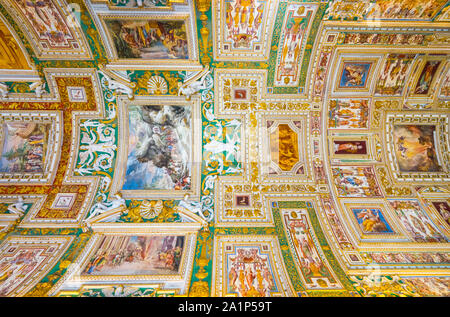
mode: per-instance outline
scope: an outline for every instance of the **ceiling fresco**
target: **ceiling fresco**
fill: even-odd
[[[295,297],[450,296],[450,2],[443,0],[303,0],[0,0],[0,296],[5,297],[185,297]]]

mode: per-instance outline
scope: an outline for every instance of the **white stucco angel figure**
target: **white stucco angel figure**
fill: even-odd
[[[103,72],[102,73],[103,75],[106,80],[107,84],[106,84],[108,89],[117,93],[122,93],[127,95],[130,100],[134,99],[134,96],[133,89],[128,86],[113,79],[109,76]]]
[[[9,97],[8,96],[8,86],[6,84],[2,83],[0,83],[0,97],[5,98]]]
[[[103,294],[107,297],[127,297],[133,294],[138,295],[140,292],[139,288],[120,285],[118,286],[113,286],[105,288],[102,290]]]
[[[125,199],[122,198],[119,194],[115,194],[114,197],[117,198],[113,200],[106,204],[102,203],[97,203],[95,208],[88,218],[85,219],[85,221],[111,210],[121,207],[125,208],[126,210],[126,204]]]
[[[230,138],[227,134],[226,138],[226,142],[222,142],[215,140],[213,140],[205,145],[204,148],[205,150],[214,154],[219,154],[217,153],[225,152],[226,154],[226,159],[228,159],[232,155],[236,157],[238,157],[239,156],[240,142],[239,136],[235,132]]]
[[[28,207],[24,204],[24,201],[22,197],[19,197],[17,202],[8,206],[7,210],[12,213],[15,214],[17,214],[21,216],[25,213]]]
[[[40,98],[41,98],[44,91],[45,87],[46,84],[39,81],[40,82],[36,82],[30,85],[29,86],[30,90],[34,91],[37,97]]]
[[[191,96],[201,91],[201,90],[208,89],[208,85],[207,84],[206,79],[210,72],[209,66],[206,66],[205,71],[204,69],[201,73],[201,77],[196,80],[193,79],[198,77],[198,75],[193,76],[186,80],[182,83],[181,82],[177,85],[179,85],[178,95],[180,96],[181,94],[186,96],[186,100],[190,100]]]
[[[187,193],[182,201],[181,199],[178,206],[186,209],[195,214],[201,216],[205,221],[206,219],[203,213],[203,203],[201,202],[190,200],[189,201],[189,196]]]
[[[152,6],[157,6],[158,4],[162,4],[163,6],[167,5],[167,0],[135,0],[135,7]]]

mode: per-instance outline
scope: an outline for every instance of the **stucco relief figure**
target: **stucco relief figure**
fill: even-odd
[[[206,81],[207,77],[211,71],[210,72],[209,67],[208,65],[202,73],[202,76],[197,80],[185,80],[182,84],[180,81],[179,86],[178,96],[182,95],[186,96],[186,100],[190,100],[191,96],[201,91],[201,90],[208,89],[208,84]]]
[[[122,207],[126,210],[126,204],[125,199],[124,199],[118,194],[114,195],[115,199],[106,204],[104,203],[97,203],[95,208],[94,210],[85,221],[86,221],[106,212],[112,210]]]
[[[29,86],[30,90],[34,91],[36,95],[36,97],[41,98],[43,93],[45,92],[45,88],[46,84],[39,81],[34,83]]]
[[[2,83],[0,83],[0,97],[3,98],[7,98],[8,96],[9,91],[8,90],[8,86],[6,84]]]
[[[24,202],[23,198],[21,197],[19,197],[17,202],[9,205],[7,209],[10,212],[14,214],[19,214],[17,215],[22,216],[26,211],[28,207],[27,206]]]
[[[130,100],[134,98],[134,94],[133,89],[128,86],[113,79],[109,76],[106,74],[102,72],[102,73],[104,77],[105,83],[108,89],[117,93],[118,94],[122,93],[127,95]]]

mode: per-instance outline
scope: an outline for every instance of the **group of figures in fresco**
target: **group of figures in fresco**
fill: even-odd
[[[241,47],[248,48],[253,40],[257,39],[262,19],[264,8],[264,4],[260,3],[256,0],[243,0],[239,1],[234,1],[226,2],[226,31],[227,33],[226,38],[232,40],[234,46],[238,48]]]
[[[17,0],[16,4],[35,29],[40,39],[48,40],[51,46],[56,47],[68,47],[69,45],[68,41],[73,39],[73,37],[69,27],[66,22],[66,18],[63,17],[55,5],[51,0],[32,1],[24,0]]]
[[[382,70],[375,89],[375,94],[380,95],[401,95],[403,91],[406,76],[407,76],[410,66],[415,56],[414,54],[391,54],[386,58],[386,62]]]
[[[5,134],[0,162],[0,172],[13,173],[42,173],[44,169],[50,125],[32,122],[28,123],[24,122],[9,122],[3,124],[3,131]]]
[[[181,106],[171,106],[150,105],[146,106],[129,106],[129,142],[126,178],[123,188],[127,190],[144,189],[189,190],[191,185],[191,138],[191,112],[189,107]]]
[[[20,280],[19,275],[25,276],[32,272],[39,263],[39,256],[40,250],[22,250],[10,261],[4,261],[0,262],[0,297],[5,296],[17,285],[17,280]]]
[[[354,208],[352,211],[357,220],[358,223],[363,233],[367,234],[374,233],[392,233],[394,232],[390,227],[383,215],[382,210],[375,208],[367,208],[361,209]]]
[[[180,267],[181,259],[183,254],[184,236],[109,236],[102,239],[96,252],[92,255],[83,271],[82,275],[156,275],[161,275],[176,274]]]
[[[270,296],[270,292],[275,290],[276,287],[268,256],[264,254],[261,254],[257,248],[237,248],[237,253],[235,257],[228,256],[228,291],[231,293],[236,293],[240,296],[249,297],[255,297]]]
[[[442,0],[435,1],[431,0],[426,1],[420,0],[402,0],[398,1],[384,0],[377,1],[369,7],[366,14],[366,18],[371,19],[395,19],[422,18],[429,19],[435,16],[438,11],[442,8],[446,1]]]
[[[184,21],[131,20],[123,20],[115,19],[113,20],[107,20],[106,24],[111,34],[112,38],[117,54],[120,59],[142,59],[146,60],[155,59],[189,59],[188,45],[186,31],[186,26]]]
[[[295,258],[303,274],[306,283],[310,285],[316,282],[322,287],[331,287],[335,285],[337,281],[331,272],[330,267],[320,249],[316,244],[317,239],[314,235],[314,231],[306,213],[303,211],[293,211],[284,213],[283,221],[284,221],[292,248],[295,252],[296,256]]]
[[[435,147],[435,139],[436,127],[432,125],[396,125],[394,128],[394,142],[396,145],[396,155],[399,165],[400,171],[434,172],[442,170],[437,158]]]

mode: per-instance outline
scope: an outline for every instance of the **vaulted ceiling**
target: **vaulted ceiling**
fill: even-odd
[[[449,296],[450,282],[450,153],[449,149],[450,43],[450,2],[443,0],[342,0],[324,1],[262,0],[0,0],[0,296],[390,296]]]

